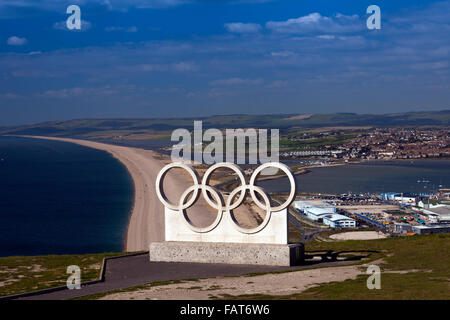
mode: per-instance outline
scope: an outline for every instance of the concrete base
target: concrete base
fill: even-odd
[[[278,245],[280,244],[258,244],[195,242],[169,241],[165,242],[156,242],[150,243],[149,250],[150,261],[169,262],[187,262],[210,263],[241,264],[269,265],[278,266],[291,266],[300,264],[304,258],[304,247],[302,243]]]

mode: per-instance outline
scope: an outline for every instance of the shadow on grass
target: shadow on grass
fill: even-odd
[[[304,261],[301,265],[314,265],[323,263],[328,262],[332,262],[359,261],[370,257],[374,254],[380,253],[380,251],[372,250],[353,250],[339,251],[328,250],[324,251],[311,251],[305,252],[304,257]]]

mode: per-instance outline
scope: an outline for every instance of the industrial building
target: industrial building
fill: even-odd
[[[450,206],[444,205],[438,205],[430,208],[430,207],[422,209],[422,214],[426,216],[430,222],[437,223],[450,223]]]
[[[335,207],[324,201],[320,200],[315,200],[309,201],[302,200],[298,201],[294,201],[294,207],[302,212],[306,209],[315,207],[316,208],[325,208],[329,210],[334,213],[336,212],[336,207]]]
[[[442,199],[443,198],[450,200],[450,189],[439,189],[439,195]]]
[[[317,221],[329,226],[332,228],[351,228],[356,227],[356,220],[340,214],[336,214],[336,207],[330,205],[325,202],[316,203],[312,203],[307,201],[295,201],[294,206],[298,211],[302,213],[308,218],[314,221]]]
[[[389,193],[385,193],[381,194],[381,198],[384,200],[397,201],[403,204],[414,204],[416,203],[417,195],[409,193],[398,193],[393,192]]]
[[[400,233],[412,233],[420,235],[425,234],[446,233],[450,233],[450,224],[442,224],[420,225],[412,225],[405,223],[395,223],[395,232]]]

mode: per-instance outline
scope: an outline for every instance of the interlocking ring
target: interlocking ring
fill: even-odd
[[[165,166],[158,174],[156,181],[156,192],[158,197],[163,204],[168,208],[172,210],[178,210],[180,205],[175,205],[169,202],[169,201],[165,195],[163,189],[163,180],[165,176],[170,169],[178,167],[186,170],[191,176],[194,182],[194,186],[198,186],[199,177],[197,172],[192,166],[182,163],[172,163]],[[183,209],[189,208],[197,199],[198,195],[198,189],[196,189],[193,196],[186,205],[183,205]]]
[[[200,233],[204,233],[208,232],[212,230],[219,224],[221,220],[223,215],[222,206],[223,201],[218,192],[212,187],[208,185],[193,185],[187,189],[183,194],[180,199],[179,210],[184,216],[184,220],[189,228],[194,231]],[[192,192],[196,192],[197,196],[199,188],[206,192],[207,191],[211,193],[216,200],[218,205],[213,206],[219,211],[215,220],[210,226],[206,227],[198,227],[192,224],[187,214],[185,209],[183,209],[183,204],[187,196]],[[197,200],[193,196],[190,200],[194,199],[194,202],[192,204]],[[191,205],[186,208],[187,210]]]
[[[233,222],[235,227],[239,232],[248,234],[260,232],[269,222],[272,213],[280,211],[289,206],[294,199],[296,191],[296,186],[293,174],[289,167],[280,163],[271,162],[263,164],[256,169],[251,176],[249,185],[246,182],[245,177],[240,167],[231,163],[218,163],[212,166],[206,171],[201,184],[198,183],[199,179],[197,171],[189,165],[182,163],[172,163],[165,166],[159,173],[156,180],[156,193],[161,202],[168,208],[175,211],[179,211],[183,216],[188,227],[195,232],[202,233],[208,232],[214,229],[220,223],[224,212],[228,212]],[[254,185],[259,174],[265,169],[270,167],[281,169],[288,176],[291,188],[290,193],[286,201],[281,205],[275,207],[271,207],[270,198],[261,187]],[[173,204],[168,200],[163,191],[163,180],[168,171],[176,167],[184,169],[189,173],[193,180],[194,184],[184,191],[177,205]],[[257,227],[249,229],[240,226],[232,213],[232,211],[238,207],[244,202],[247,192],[249,190],[254,203],[260,208],[266,211],[265,217],[262,223]],[[212,173],[219,168],[228,168],[234,171],[240,181],[241,185],[232,191],[229,196],[225,205],[220,193],[216,189],[209,185],[209,179]],[[210,226],[202,228],[193,225],[187,215],[185,210],[191,207],[198,200],[200,188],[204,198],[209,205],[218,211],[217,217]],[[255,193],[261,194],[265,204],[261,203]],[[192,197],[185,203],[186,200],[190,193],[193,193]],[[232,200],[240,193],[238,198],[233,204]],[[211,198],[209,194],[214,198],[215,202]]]
[[[216,163],[207,170],[204,175],[202,181],[202,185],[208,185],[210,176],[214,171],[220,168],[228,168],[233,170],[237,174],[242,186],[246,185],[245,177],[240,167],[232,163]],[[236,203],[239,203],[236,205],[232,207],[234,208],[229,208],[227,204],[227,211],[232,210],[240,205],[244,201],[245,197],[245,190],[243,190],[240,195]],[[213,208],[218,209],[214,203],[211,200],[208,194],[204,188],[202,191],[205,199]]]
[[[227,208],[232,208],[230,203],[234,197],[237,193],[237,192],[241,191],[241,194],[246,194],[246,189],[249,189],[253,191],[257,191],[263,198],[266,204],[266,208],[270,207],[270,200],[268,196],[263,189],[257,186],[242,185],[231,192],[228,198],[227,204]],[[230,212],[230,216],[235,224],[235,228],[242,233],[250,234],[259,232],[267,225],[270,220],[271,216],[271,211],[266,209],[266,214],[264,219],[262,223],[258,226],[254,228],[250,229],[244,228],[239,225],[233,214],[231,214],[232,209],[226,211]],[[254,199],[256,198],[251,197]]]
[[[271,167],[277,168],[282,170],[287,176],[289,180],[290,184],[290,193],[286,201],[281,205],[274,208],[264,208],[264,205],[262,205],[255,195],[253,189],[250,189],[251,196],[257,205],[262,209],[270,210],[272,212],[277,212],[282,210],[286,208],[291,204],[295,197],[296,191],[296,186],[295,179],[293,173],[289,167],[283,164],[279,163],[272,162],[268,162],[258,167],[253,173],[250,179],[250,186],[254,186],[257,178],[260,173],[265,169]]]

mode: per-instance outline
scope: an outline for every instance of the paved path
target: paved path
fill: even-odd
[[[114,259],[107,260],[105,276],[105,281],[93,284],[85,285],[79,290],[64,290],[21,298],[25,300],[53,300],[70,299],[117,289],[121,289],[133,286],[159,281],[191,279],[205,278],[246,274],[258,272],[269,272],[291,270],[338,265],[343,265],[356,262],[354,261],[324,261],[306,262],[304,265],[292,267],[263,266],[247,265],[212,264],[190,263],[149,262],[148,253],[139,255],[122,257]]]

